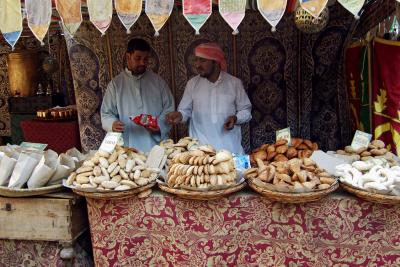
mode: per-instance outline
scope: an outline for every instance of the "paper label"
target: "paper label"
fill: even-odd
[[[37,143],[26,142],[22,142],[20,145],[20,147],[25,149],[29,150],[44,151],[47,146],[47,144]]]
[[[289,145],[291,145],[291,137],[290,128],[288,128],[290,127],[286,128],[276,131],[276,141],[281,140],[279,139],[283,139],[287,140]]]
[[[105,137],[99,149],[100,150],[110,153],[111,153],[114,151],[115,147],[118,143],[121,138],[122,140],[122,134],[117,132],[109,132]]]
[[[356,150],[360,148],[364,148],[368,147],[372,137],[372,134],[367,133],[357,130],[356,131],[354,137],[351,144],[351,147]]]

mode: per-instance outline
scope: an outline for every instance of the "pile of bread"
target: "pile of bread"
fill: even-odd
[[[257,167],[246,170],[244,174],[246,179],[257,179],[262,182],[265,187],[271,190],[283,192],[309,192],[315,190],[321,190],[326,189],[336,182],[336,179],[332,178],[326,171],[318,167],[312,159],[306,158],[301,159],[297,158],[294,158],[287,161],[277,162],[273,162],[267,165],[260,159],[257,159]]]
[[[346,146],[344,150],[337,150],[335,154],[342,155],[349,157],[353,161],[367,161],[374,158],[385,158],[391,166],[398,165],[394,158],[394,154],[389,151],[385,148],[385,143],[380,140],[373,140],[368,146],[364,148],[354,149],[350,146]]]
[[[232,154],[225,150],[217,152],[215,150],[212,146],[206,145],[197,147],[199,148],[197,149],[185,152],[175,155],[169,168],[167,176],[168,180],[167,182],[170,187],[183,187],[203,189],[207,189],[224,187],[236,184],[236,172]]]
[[[385,194],[400,196],[400,166],[392,166],[385,158],[372,158],[364,161],[356,161],[351,164],[341,164],[336,167],[337,172],[340,177],[340,181],[358,188],[368,191]]]
[[[313,151],[318,150],[318,146],[317,143],[314,143],[309,140],[297,138],[292,138],[290,147],[287,140],[282,139],[277,141],[275,144],[265,144],[254,150],[250,156],[250,160],[252,165],[256,167],[257,159],[259,159],[267,164],[271,162],[282,162],[287,161],[294,158],[308,158],[312,155]]]
[[[185,137],[181,139],[176,143],[171,139],[163,140],[165,141],[160,142],[160,146],[164,148],[165,149],[165,153],[167,157],[167,163],[168,167],[170,165],[173,158],[177,155],[183,152],[184,152],[197,149],[199,146],[199,141],[195,138],[187,137]]]
[[[117,146],[111,154],[103,151],[98,150],[91,159],[84,161],[81,167],[79,168],[68,177],[66,184],[69,186],[73,185],[76,189],[94,189],[100,191],[112,191],[110,190],[120,191],[127,190],[139,187],[144,186],[156,180],[161,170],[157,168],[151,168],[146,165],[146,156],[139,153],[134,149]]]

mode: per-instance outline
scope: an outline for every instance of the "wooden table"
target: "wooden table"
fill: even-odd
[[[62,260],[68,265],[73,265],[75,253],[74,248],[77,239],[84,231],[88,229],[88,223],[85,199],[75,195],[70,192],[61,192],[41,196],[22,198],[14,198],[0,197],[0,265],[9,266],[26,265],[26,259],[16,258],[12,255],[13,249],[18,250],[25,250],[25,256],[30,255],[29,259],[34,266],[61,265]],[[91,266],[85,263],[81,266]],[[36,254],[33,250],[38,250]],[[48,255],[43,257],[43,253]],[[83,259],[83,263],[88,260]]]

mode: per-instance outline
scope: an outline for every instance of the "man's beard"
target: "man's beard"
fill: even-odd
[[[139,66],[132,70],[130,70],[133,75],[140,75],[146,72],[146,67],[144,66]]]
[[[211,77],[215,70],[215,65],[212,65],[212,67],[209,72],[208,72],[201,74],[199,70],[196,71],[198,71],[200,76],[204,78],[208,78]]]

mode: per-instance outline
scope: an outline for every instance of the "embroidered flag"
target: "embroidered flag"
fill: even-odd
[[[375,38],[373,47],[374,51],[372,78],[372,93],[373,115],[372,120],[375,139],[379,139],[385,142],[387,148],[399,156],[400,154],[400,77],[397,72],[400,68],[400,46],[398,41],[390,41],[378,38]]]
[[[220,0],[219,3],[219,11],[222,17],[229,25],[233,30],[233,34],[238,34],[238,27],[244,18],[245,17],[246,1],[247,0]]]
[[[339,3],[346,9],[354,15],[356,19],[359,19],[358,13],[359,13],[365,2],[365,0],[338,0]]]
[[[15,45],[19,38],[23,29],[22,24],[21,4],[20,0],[0,0],[0,29],[6,41],[9,43],[13,51]]]
[[[140,15],[142,10],[142,0],[115,0],[115,8],[117,12],[117,14],[120,20],[125,27],[127,31],[127,34],[130,34],[130,29],[135,22],[136,22]]]
[[[25,0],[25,5],[27,16],[28,26],[37,39],[40,41],[41,45],[45,45],[44,44],[43,40],[48,30],[51,21],[52,9],[52,5],[51,0]]]
[[[276,27],[279,22],[283,16],[285,12],[287,3],[287,0],[257,0],[257,4],[259,11],[262,15],[272,27],[270,31],[274,32],[276,31]]]
[[[159,31],[164,25],[170,16],[171,15],[174,3],[174,0],[146,0],[145,7],[145,12],[152,24],[155,30],[155,36],[159,36]]]
[[[88,13],[89,13],[90,20],[100,32],[101,32],[103,36],[111,24],[112,17],[112,13],[113,9],[112,4],[112,0],[87,0]]]
[[[321,13],[327,4],[328,0],[300,0],[300,4],[303,9],[305,10],[315,18],[318,18]]]
[[[210,16],[212,12],[212,1],[210,0],[184,0],[182,1],[183,9],[183,14],[186,19],[195,30],[196,35],[200,34],[199,30],[204,24]]]
[[[78,29],[82,21],[81,4],[81,0],[56,0],[56,9],[61,17],[62,23],[64,27],[63,27],[70,36],[73,37]]]

